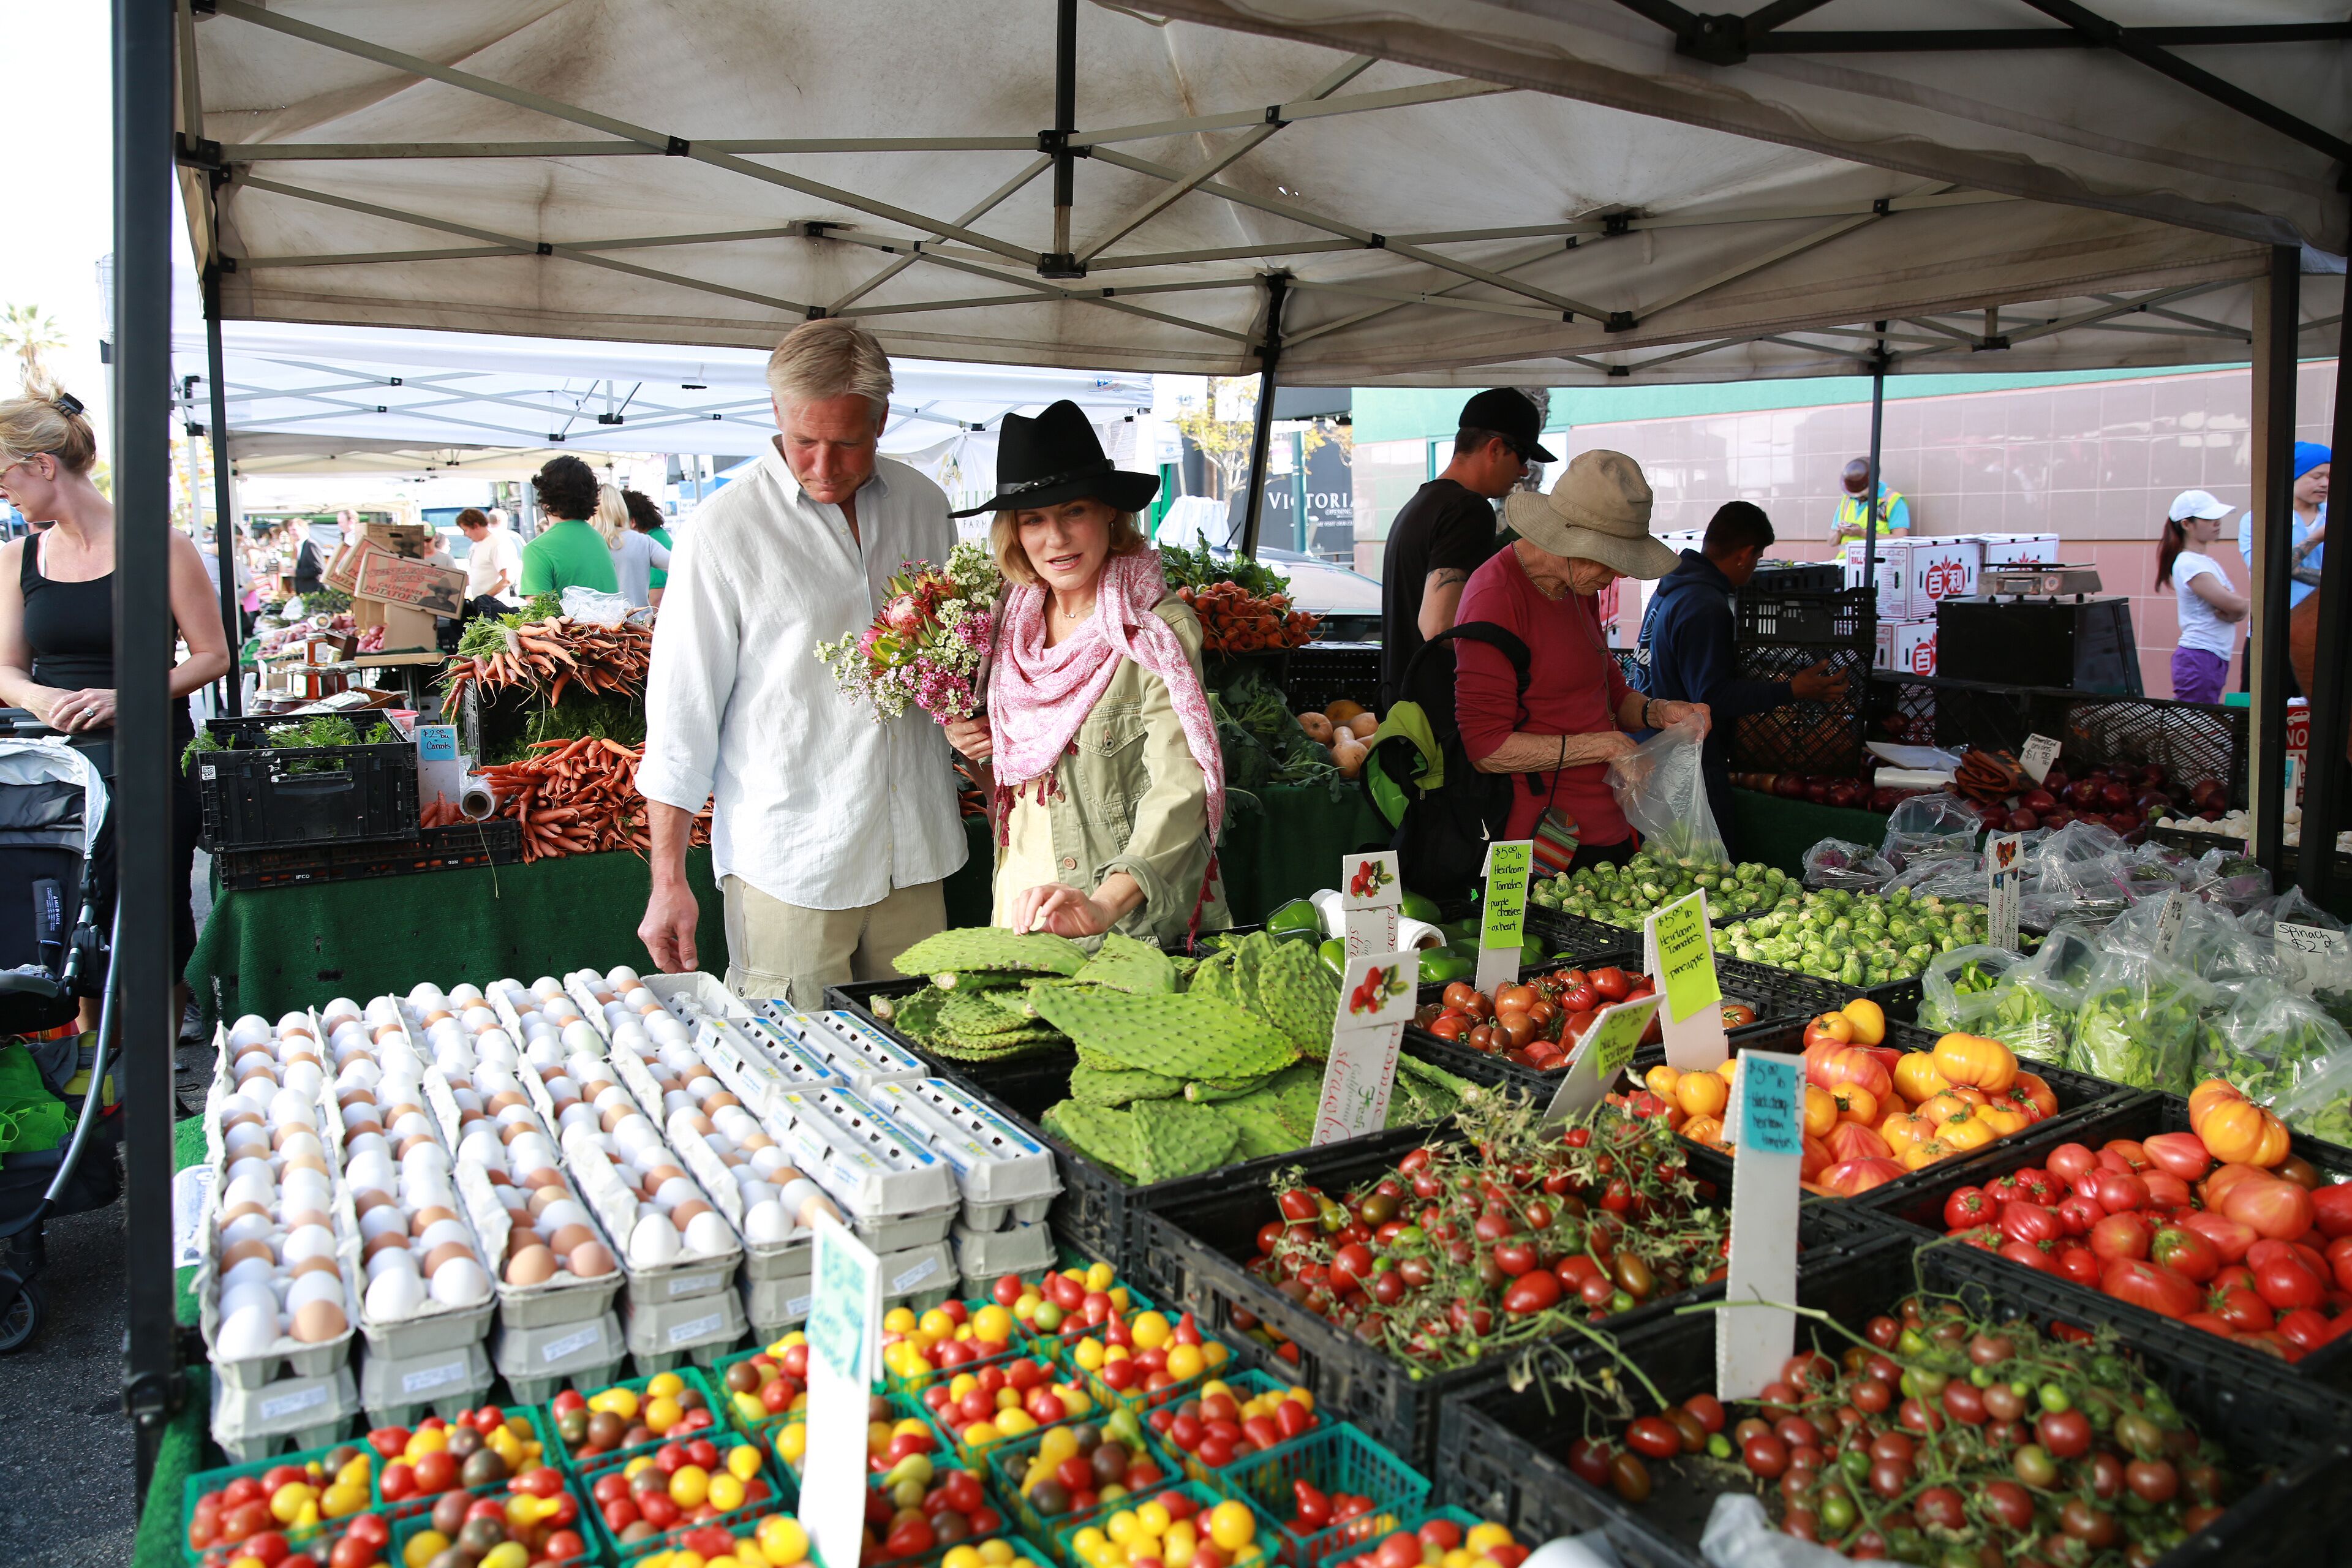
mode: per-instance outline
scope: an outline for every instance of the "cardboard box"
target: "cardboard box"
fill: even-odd
[[[2061,562],[2059,537],[2054,534],[1987,534],[1964,536],[1984,546],[1981,563],[1984,567],[2054,564]]]
[[[1873,668],[1898,675],[1935,676],[1936,672],[1936,621],[1881,621],[1877,626]]]
[[[1978,595],[1985,546],[1972,540],[1931,539],[1908,541],[1904,571],[1904,618],[1915,620],[1932,619],[1941,600],[1951,597],[1972,597]]]
[[[411,606],[441,616],[454,616],[462,613],[466,575],[462,570],[391,553],[370,542],[362,545],[357,561],[352,597]]]
[[[370,599],[355,598],[352,609],[357,626],[362,630],[381,626],[385,633],[380,652],[387,654],[436,651],[437,633],[435,616],[427,611]]]
[[[1883,539],[1877,542],[1876,573],[1877,615],[1882,622],[1902,618],[1909,614],[1906,588],[1911,542],[1899,539]],[[1845,586],[1850,589],[1864,587],[1864,542],[1850,541],[1843,545],[1841,557]]]

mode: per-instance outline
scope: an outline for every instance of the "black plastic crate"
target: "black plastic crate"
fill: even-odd
[[[1958,1188],[1992,1180],[2021,1165],[2040,1163],[2053,1149],[2064,1142],[2080,1142],[2095,1150],[2115,1137],[2139,1140],[2160,1132],[2189,1131],[2187,1103],[2183,1098],[2161,1092],[2126,1091],[2122,1101],[2063,1121],[2034,1126],[1966,1160],[1945,1163],[1863,1195],[1857,1202],[1906,1226],[1941,1237],[1943,1204]],[[2173,1341],[2193,1345],[2232,1363],[2278,1367],[2277,1360],[2065,1279],[2053,1279],[1987,1253],[2004,1280],[2012,1276],[2046,1282],[2065,1293],[2075,1312],[2094,1321],[2110,1321],[2147,1335],[2155,1342]],[[2295,1363],[2290,1371],[2304,1380],[2352,1393],[2352,1338],[2337,1340]],[[2292,1152],[2309,1161],[2327,1182],[2352,1181],[2352,1151],[2297,1133],[2292,1135]]]
[[[1769,592],[1834,595],[1845,589],[1843,562],[1804,563],[1769,560],[1759,562],[1749,587],[1760,586]]]
[[[2118,1321],[2125,1345],[2200,1431],[2227,1447],[2234,1474],[2270,1471],[2212,1527],[2162,1559],[2163,1563],[2299,1568],[2345,1561],[2339,1500],[2352,1405],[2299,1380],[2275,1362],[2243,1365],[2195,1345],[2152,1338]],[[1564,1462],[1570,1441],[1615,1426],[1575,1391],[1536,1385],[1517,1392],[1493,1375],[1446,1401],[1434,1469],[1441,1499],[1510,1528],[1518,1541],[1543,1541],[1600,1529],[1627,1568],[1698,1568],[1698,1542],[1716,1492],[1680,1466],[1652,1462],[1653,1495],[1638,1507],[1580,1480]],[[1919,1252],[1858,1251],[1800,1271],[1797,1304],[1824,1311],[1853,1331],[1917,1289],[1958,1296],[1973,1314],[1991,1319],[2080,1323],[2079,1305],[2026,1270],[2017,1281],[1985,1266],[1998,1260],[1963,1247]],[[1715,1327],[1711,1320],[1685,1319],[1652,1323],[1622,1336],[1620,1346],[1671,1401],[1714,1389]],[[1853,1341],[1800,1321],[1797,1341],[1839,1357]]]
[[[1777,984],[1786,994],[1817,1012],[1833,1010],[1858,997],[1876,1001],[1892,1019],[1914,1020],[1923,994],[1921,981],[1916,977],[1888,982],[1875,986],[1855,986],[1771,965],[1718,954],[1717,961],[1719,975],[1736,975],[1748,984]]]
[[[1827,592],[1781,584],[1779,573],[1769,576],[1760,573],[1737,594],[1737,644],[1746,647],[1766,645],[1850,643],[1863,647],[1866,659],[1875,634],[1875,593],[1868,588],[1847,589],[1834,585]],[[1842,577],[1842,569],[1832,564],[1823,570]]]
[[[421,829],[413,839],[223,852],[215,857],[215,865],[224,889],[246,890],[519,863],[521,857],[521,826],[512,819],[497,818]]]
[[[1833,701],[1799,700],[1734,721],[1728,745],[1729,766],[1735,771],[1795,773],[1835,776],[1859,776],[1865,767],[1864,697],[1874,652],[1868,641],[1762,642],[1742,645],[1735,650],[1738,675],[1748,679],[1786,680],[1823,660],[1849,681],[1843,696]]]
[[[210,852],[415,838],[420,831],[416,746],[407,742],[331,747],[268,748],[257,745],[269,727],[284,720],[218,719],[208,721],[208,731],[234,748],[196,752],[193,763],[202,804],[201,846]]]
[[[1374,642],[1316,642],[1291,649],[1284,681],[1285,696],[1293,712],[1320,711],[1335,701],[1347,699],[1373,712],[1381,710],[1381,645]]]
[[[2058,740],[2063,748],[2057,767],[2072,775],[2097,767],[2162,766],[2174,782],[2189,785],[2210,776],[2224,784],[2231,805],[2246,805],[2249,709],[2154,698],[1881,672],[1869,682],[1884,736],[1914,743],[2021,751],[2028,735],[2039,732]]]
[[[1488,1365],[1435,1372],[1407,1365],[1297,1304],[1243,1267],[1256,1252],[1256,1231],[1277,1214],[1267,1177],[1275,1169],[1299,1168],[1306,1182],[1335,1195],[1382,1173],[1431,1134],[1402,1130],[1261,1163],[1268,1171],[1244,1167],[1169,1184],[1144,1217],[1137,1271],[1147,1292],[1194,1314],[1200,1326],[1231,1347],[1235,1363],[1314,1392],[1318,1410],[1360,1426],[1366,1434],[1425,1471],[1436,1458],[1439,1405],[1458,1390],[1496,1374]],[[1883,1218],[1838,1205],[1813,1204],[1800,1209],[1800,1238],[1807,1261],[1883,1242],[1889,1231]],[[1685,1147],[1703,1199],[1727,1204],[1732,1162],[1710,1150]],[[1606,1321],[1612,1333],[1721,1293],[1713,1283],[1658,1300]],[[1234,1325],[1237,1310],[1287,1338],[1297,1354],[1289,1358]],[[1557,1343],[1582,1342],[1583,1335],[1567,1329]]]

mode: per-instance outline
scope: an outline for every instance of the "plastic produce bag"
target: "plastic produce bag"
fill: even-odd
[[[2033,954],[2013,964],[1994,989],[1979,1032],[2000,1039],[2017,1055],[2045,1062],[2064,1063],[2088,983],[2100,957],[2100,949],[2088,932],[2074,925],[2061,925],[2051,932]]]
[[[1916,857],[1888,880],[1884,891],[1907,887],[1916,898],[1937,897],[1981,903],[1987,901],[1989,888],[1982,857],[1973,852],[1961,855],[1938,855]]]
[[[1632,752],[1612,759],[1608,767],[1608,782],[1615,799],[1653,855],[1717,865],[1729,861],[1708,802],[1701,763],[1702,737],[1696,723],[1668,725]]]
[[[2352,1050],[2352,1036],[2306,998],[2274,979],[2252,977],[2217,988],[2230,1004],[2210,1020],[2201,1034],[2195,1072],[2197,1079],[2224,1078],[2256,1103],[2270,1106],[2320,1073],[2337,1054]]]
[[[2311,902],[2299,888],[2290,888],[2275,898],[2248,911],[2241,922],[2251,938],[2271,948],[2280,976],[2297,990],[2314,997],[2323,1010],[2352,1028],[2352,942],[2329,954],[2315,954],[2276,940],[2276,928],[2284,923],[2316,928],[2324,931],[2345,933],[2346,923]]]
[[[2136,948],[2109,948],[2094,971],[2076,1017],[2065,1065],[2074,1070],[2133,1088],[2159,1089],[2185,1095],[2191,1087],[2199,1035],[2199,1013],[2212,998],[2212,987],[2189,970]]]
[[[1920,1026],[1938,1032],[1990,1033],[1985,1026],[1991,1016],[1995,993],[2012,969],[2029,960],[2006,949],[1972,943],[1937,955],[1921,975],[1923,996],[1916,1017]]]
[[[2305,1054],[2294,1068],[2294,1082],[2268,1106],[2291,1130],[2339,1145],[2352,1144],[2352,1038],[2339,1023],[2306,1002],[2293,1016],[2292,1048]],[[2323,1038],[2333,1043],[2326,1055],[2315,1054]]]
[[[603,626],[618,626],[629,618],[631,605],[625,596],[618,594],[608,594],[576,584],[563,589],[561,596],[564,614],[572,619]]]
[[[2272,896],[2270,874],[2252,858],[2234,851],[2218,848],[2207,851],[2183,875],[2183,884],[2202,900],[2241,914]]]
[[[1850,1560],[1836,1551],[1784,1532],[1773,1525],[1759,1499],[1742,1492],[1724,1491],[1716,1496],[1699,1546],[1699,1553],[1710,1568],[1847,1568]]]
[[[2045,862],[2040,876],[2021,897],[2021,919],[2027,923],[2047,928],[2067,921],[2096,929],[2121,914],[2132,902],[2126,892],[2131,865],[2126,852],[2112,852],[2086,858],[2067,858]]]
[[[1973,853],[1984,824],[1975,809],[1950,794],[1939,792],[1914,796],[1899,803],[1889,815],[1887,830],[1881,851],[1898,871],[1911,859],[1923,856]]]
[[[1807,889],[1840,889],[1850,891],[1877,891],[1895,873],[1895,868],[1875,850],[1857,843],[1830,838],[1822,840],[1806,851],[1801,858],[1802,881]]]
[[[2181,924],[2168,955],[2170,962],[2216,984],[2278,973],[2268,942],[2254,940],[2226,910],[2184,896]],[[2154,952],[2168,900],[2150,898],[2130,906],[2105,927],[2104,941],[2111,947]]]

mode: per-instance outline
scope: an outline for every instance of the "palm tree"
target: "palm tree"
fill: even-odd
[[[0,310],[0,343],[18,360],[20,385],[25,388],[50,384],[43,356],[47,351],[65,347],[66,341],[57,321],[36,305],[11,304]]]

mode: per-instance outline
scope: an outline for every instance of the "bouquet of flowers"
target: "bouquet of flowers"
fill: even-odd
[[[889,581],[889,596],[877,617],[860,633],[815,647],[815,657],[832,670],[844,695],[868,703],[879,722],[897,719],[911,702],[941,721],[969,718],[981,709],[981,676],[993,634],[993,612],[1003,582],[984,544],[970,541],[955,544],[944,567],[911,560]]]

